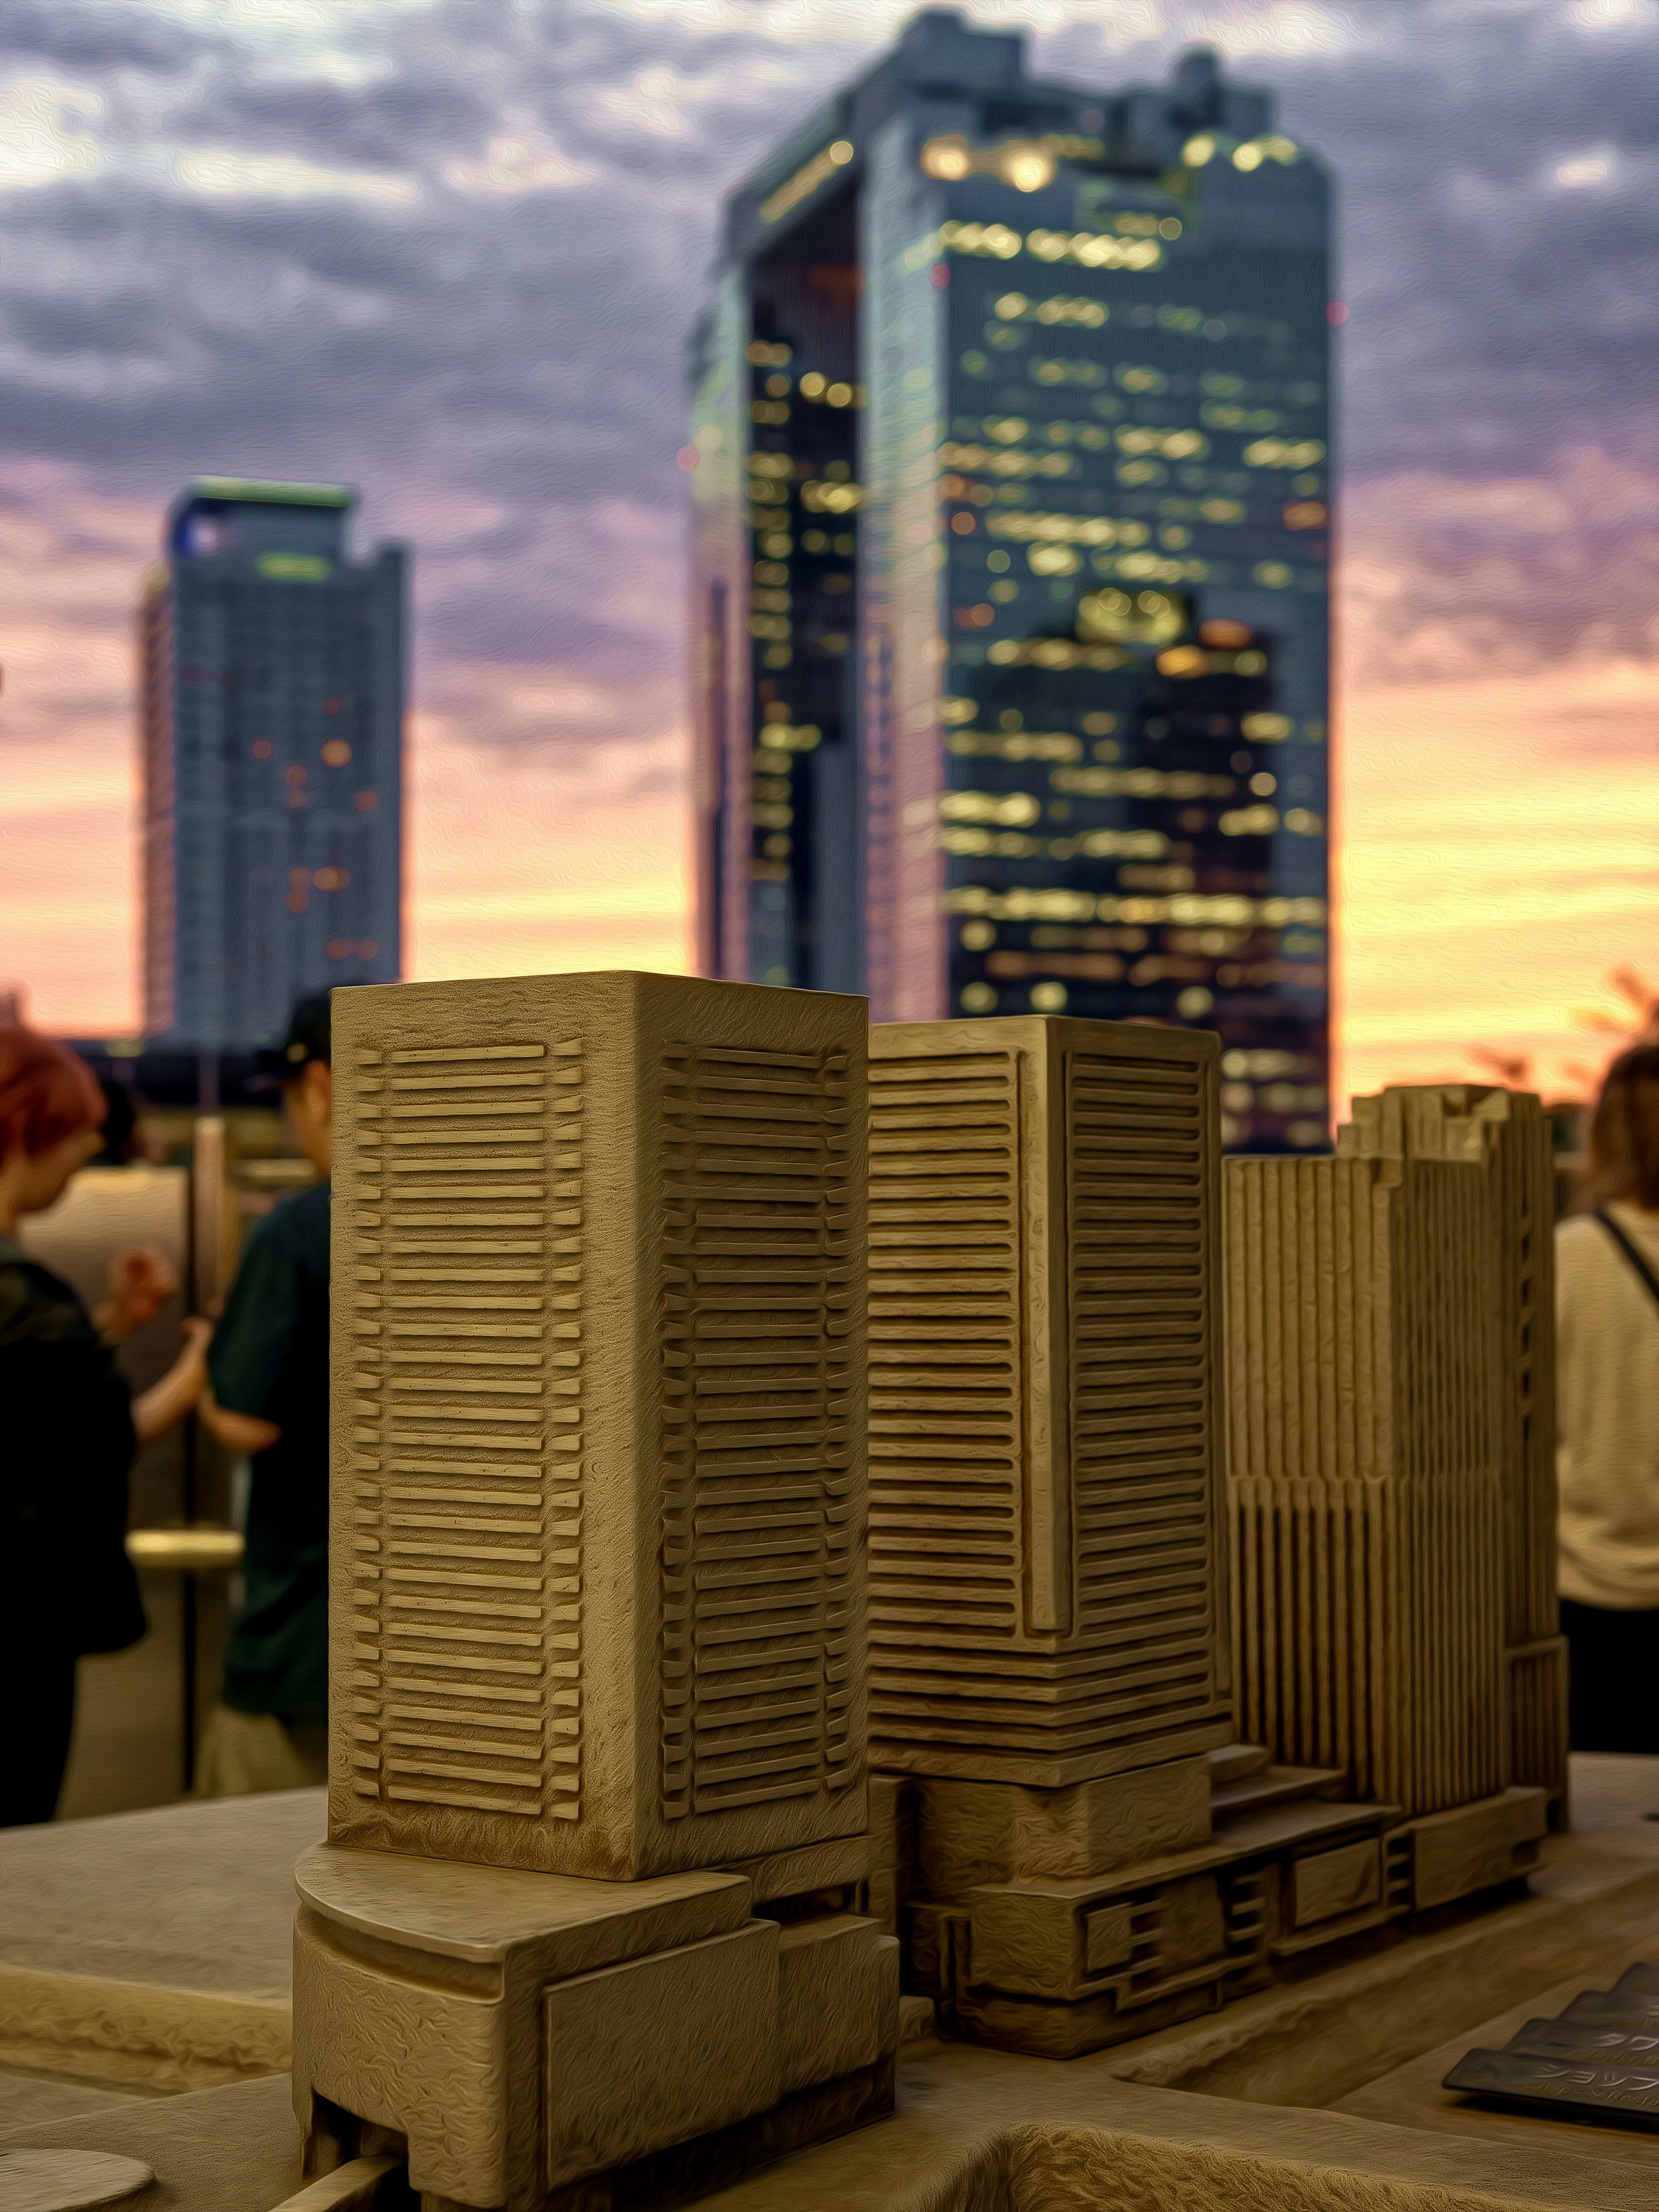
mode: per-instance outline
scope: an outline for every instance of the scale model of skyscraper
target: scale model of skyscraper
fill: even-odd
[[[1547,1582],[1553,1544],[1540,1516],[1540,1456],[1550,1443],[1547,1407],[1538,1403],[1538,1360],[1550,1347],[1522,1343],[1543,1267],[1535,1252],[1548,1216],[1522,1225],[1528,1139],[1539,1136],[1535,1103],[1397,1091],[1360,1103],[1334,1159],[1245,1159],[1224,1164],[1231,1502],[1241,1722],[1279,1754],[1336,1766],[1356,1793],[1393,1800],[1409,1818],[1389,1836],[1389,1878],[1418,1909],[1467,1894],[1530,1864],[1547,1819],[1547,1789],[1513,1784],[1509,1684],[1516,1628],[1507,1589]],[[1535,1768],[1559,1752],[1532,1733],[1522,1736],[1523,1754]],[[1528,1638],[1522,1661],[1549,1662],[1545,1639]]]
[[[850,1907],[869,1869],[865,1781],[864,1003],[854,999],[624,974],[409,986],[341,994],[337,1009],[331,1836],[298,1869],[295,2086],[312,2167],[398,2137],[425,2202],[526,2212],[653,2157],[695,2187],[706,2156],[740,2166],[749,2135],[769,2154],[888,2110],[897,2027],[897,1946]]]
[[[1064,2057],[1138,2036],[1255,1988],[1305,1954],[1514,1875],[1544,1824],[1540,1790],[1505,1791],[1496,1477],[1480,1460],[1449,1550],[1431,1511],[1410,1523],[1414,1557],[1445,1556],[1447,1699],[1478,1712],[1418,1754],[1445,1780],[1427,1790],[1407,1760],[1356,1765],[1341,1740],[1268,1741],[1276,1752],[1235,1742],[1222,1446],[1222,1283],[1230,1289],[1228,1386],[1235,1423],[1271,1400],[1274,1452],[1324,1381],[1275,1364],[1280,1305],[1303,1311],[1316,1296],[1302,1255],[1267,1242],[1242,1199],[1257,1186],[1328,1191],[1398,1174],[1371,1162],[1266,1160],[1230,1164],[1229,1272],[1223,1277],[1215,1037],[1138,1025],[1033,1017],[876,1028],[871,1042],[872,1755],[876,1825],[888,1838],[870,1901],[906,1931],[911,1986],[938,1995],[959,2033],[1042,2055]],[[1452,1455],[1494,1414],[1480,1302],[1471,1297],[1462,1338],[1435,1364],[1452,1273],[1486,1269],[1486,1177],[1447,1165],[1462,1211],[1400,1303],[1380,1272],[1348,1286],[1377,1333],[1420,1345],[1409,1415],[1429,1456]],[[1370,1644],[1355,1650],[1352,1696],[1391,1697],[1420,1625],[1412,1582],[1377,1560]],[[1245,1630],[1247,1704],[1255,1681],[1256,1606]],[[1332,1357],[1329,1327],[1311,1331],[1310,1360]],[[1285,1667],[1309,1656],[1285,1629]]]
[[[1484,1303],[1497,1335],[1492,1357],[1497,1449],[1503,1501],[1500,1516],[1509,1722],[1509,1782],[1545,1788],[1556,1820],[1565,1820],[1567,1782],[1566,1659],[1556,1590],[1556,1497],[1554,1403],[1553,1169],[1549,1131],[1536,1096],[1486,1086],[1390,1086],[1378,1096],[1352,1100],[1352,1121],[1337,1132],[1340,1157],[1398,1156],[1407,1143],[1419,1154],[1457,1156],[1474,1146],[1486,1162],[1491,1252],[1483,1281]]]

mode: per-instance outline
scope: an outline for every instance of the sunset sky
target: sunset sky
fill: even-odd
[[[192,473],[304,477],[362,486],[361,546],[395,535],[416,548],[417,639],[409,824],[409,973],[422,977],[606,965],[681,968],[688,960],[682,541],[683,343],[709,257],[719,191],[893,33],[905,8],[783,0],[13,0],[0,20],[0,982],[22,982],[41,1026],[115,1034],[136,1022],[131,610],[167,498]],[[1336,763],[1341,945],[1339,1091],[1482,1072],[1480,1050],[1527,1056],[1547,1090],[1573,1089],[1604,1055],[1620,963],[1659,977],[1659,150],[1650,98],[1659,22],[1652,0],[1366,0],[1366,5],[1042,0],[966,10],[985,24],[1029,24],[1039,70],[1102,83],[1162,74],[1183,41],[1208,39],[1243,79],[1278,89],[1284,125],[1334,168],[1343,213]]]

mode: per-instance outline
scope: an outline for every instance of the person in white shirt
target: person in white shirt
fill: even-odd
[[[1588,1178],[1577,1211],[1557,1227],[1559,1576],[1563,1631],[1570,1641],[1570,1741],[1574,1750],[1659,1754],[1659,1044],[1628,1049],[1608,1068],[1589,1128]]]

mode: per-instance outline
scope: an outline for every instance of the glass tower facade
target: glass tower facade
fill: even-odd
[[[714,297],[695,343],[695,592],[702,650],[697,774],[700,957],[708,974],[870,994],[877,1020],[1051,1011],[1217,1030],[1223,1037],[1226,1141],[1254,1151],[1327,1147],[1328,185],[1321,166],[1274,128],[1269,95],[1229,84],[1207,52],[1187,54],[1167,86],[1109,94],[1028,79],[1018,37],[970,32],[952,12],[931,11],[731,197]]]
[[[382,548],[364,565],[348,560],[343,535],[354,495],[340,488],[202,478],[168,512],[165,560],[147,578],[139,613],[143,820],[143,988],[146,1032],[153,1039],[196,1053],[238,1054],[281,1041],[295,998],[337,984],[395,980],[399,973],[401,768],[407,558],[400,548]]]

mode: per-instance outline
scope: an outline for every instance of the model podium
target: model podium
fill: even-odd
[[[897,2027],[897,1945],[851,1906],[869,1871],[866,1784],[865,1009],[861,1000],[665,978],[620,975],[392,987],[338,994],[335,1004],[332,1731],[329,1839],[299,1867],[294,2084],[315,2172],[356,2149],[401,2140],[425,2205],[528,2209],[657,2154],[721,2172],[887,2110]]]
[[[906,1932],[908,1986],[934,1996],[954,2032],[1041,2056],[1066,2057],[1147,2033],[1306,1966],[1309,1954],[1512,1877],[1534,1862],[1546,1792],[1510,1786],[1504,1559],[1505,1394],[1518,1387],[1491,1276],[1499,1263],[1495,1154],[1486,1135],[1447,1137],[1446,1157],[1228,1161],[1218,1160],[1217,1038],[1160,1028],[1036,1018],[877,1028],[871,1042],[872,1765],[879,1847],[870,1905]],[[1320,1486],[1350,1422],[1361,1374],[1375,1448],[1354,1493]],[[1235,1697],[1255,1743],[1235,1741]]]

